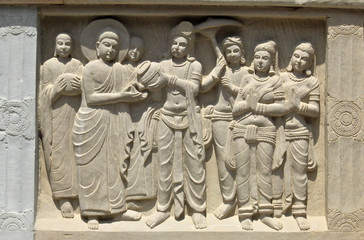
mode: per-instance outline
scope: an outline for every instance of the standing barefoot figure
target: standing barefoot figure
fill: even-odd
[[[80,104],[80,96],[81,92],[80,79],[82,75],[83,67],[82,63],[76,59],[71,57],[72,47],[72,40],[69,34],[62,33],[56,36],[55,47],[55,53],[54,57],[46,61],[41,68],[41,90],[40,94],[41,102],[41,108],[40,106],[42,140],[44,149],[45,159],[53,198],[59,201],[62,216],[66,218],[73,218],[74,216],[71,200],[77,198],[78,194],[78,187],[76,169],[76,159],[75,161],[72,139],[72,128],[75,116]]]
[[[252,219],[253,215],[258,214],[262,222],[268,226],[276,230],[282,229],[282,224],[271,217],[273,213],[272,196],[272,164],[276,138],[276,127],[274,123],[273,117],[282,115],[285,111],[284,104],[284,95],[282,85],[279,78],[275,73],[274,69],[276,58],[276,44],[272,41],[257,45],[254,51],[254,58],[253,62],[255,74],[247,75],[242,80],[240,89],[233,108],[234,121],[230,124],[230,130],[226,147],[226,153],[234,154],[234,156],[227,156],[227,162],[228,166],[236,170],[236,178],[239,220],[240,219],[243,230],[253,230]],[[230,149],[231,145],[234,150]]]
[[[206,189],[205,178],[204,145],[202,137],[202,121],[196,98],[199,92],[201,77],[201,64],[189,55],[193,46],[193,25],[189,22],[181,22],[178,26],[173,29],[171,35],[170,58],[160,63],[161,75],[157,83],[153,85],[153,88],[161,88],[165,86],[164,91],[166,98],[160,113],[160,117],[157,134],[159,163],[159,176],[157,202],[157,212],[152,215],[145,223],[152,228],[166,220],[170,215],[170,211],[173,201],[175,218],[179,219],[183,217],[185,206],[185,198],[192,211],[192,219],[196,228],[201,229],[207,227],[206,219],[204,215],[206,207]],[[152,87],[147,85],[147,89]]]
[[[315,156],[313,150],[313,142],[311,129],[308,120],[319,116],[319,84],[317,79],[312,76],[312,70],[314,66],[314,50],[311,43],[301,43],[295,48],[291,58],[290,64],[287,69],[287,73],[282,74],[281,78],[287,101],[287,114],[283,116],[286,142],[286,159],[284,163],[284,204],[283,213],[290,207],[292,208],[292,214],[296,220],[298,225],[301,230],[309,230],[310,226],[307,220],[307,180],[307,171],[313,170],[317,167]]]
[[[105,218],[120,214],[122,220],[137,220],[141,219],[141,214],[126,208],[126,197],[121,168],[125,160],[130,157],[130,150],[133,127],[130,116],[128,103],[144,99],[144,95],[129,84],[128,79],[122,79],[124,68],[117,60],[119,53],[120,41],[124,40],[120,31],[114,27],[103,28],[97,39],[96,47],[98,59],[90,62],[85,66],[82,84],[83,93],[81,106],[76,116],[73,131],[73,135],[79,180],[79,197],[81,216],[88,218],[88,227],[94,230],[98,229],[100,218]]]
[[[226,140],[226,133],[228,132],[230,123],[233,119],[232,112],[232,107],[234,103],[234,100],[238,93],[241,82],[244,76],[249,74],[248,69],[245,65],[244,51],[241,38],[237,36],[224,38],[222,45],[224,56],[220,53],[220,58],[218,59],[218,63],[211,73],[202,80],[200,92],[206,92],[210,90],[215,86],[218,85],[218,92],[217,103],[213,106],[209,117],[211,117],[214,148],[217,162],[220,187],[223,199],[223,203],[215,210],[214,214],[218,219],[222,219],[235,209],[236,201],[236,188],[234,171],[226,167],[224,159]]]

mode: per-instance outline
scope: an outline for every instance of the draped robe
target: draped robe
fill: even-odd
[[[77,197],[77,190],[78,186],[77,181],[76,167],[72,139],[72,128],[75,115],[80,105],[80,95],[72,96],[60,95],[52,104],[51,94],[55,83],[63,74],[72,73],[81,78],[83,67],[82,63],[76,59],[72,58],[65,64],[59,61],[58,58],[54,57],[45,62],[41,69],[40,116],[40,122],[42,135],[42,139],[46,165],[49,179],[52,191],[53,198],[72,198]]]
[[[125,160],[129,158],[130,152],[130,147],[133,137],[133,127],[129,112],[129,108],[128,103],[120,102],[107,104],[93,105],[88,104],[87,99],[83,93],[81,106],[76,115],[73,131],[73,135],[79,180],[79,198],[81,213],[84,216],[106,216],[114,214],[121,213],[126,211],[125,198],[125,188],[123,180],[122,165]],[[85,71],[91,72],[90,76],[83,78],[83,87],[87,84],[92,87],[95,94],[100,93],[113,93],[120,92],[128,83],[127,79],[122,79],[124,68],[120,63],[114,63],[107,75],[100,72],[93,73],[93,69],[101,68],[95,64],[102,64],[96,59],[85,66]],[[101,78],[96,81],[95,77]]]

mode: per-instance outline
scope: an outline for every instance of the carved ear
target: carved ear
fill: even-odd
[[[293,70],[292,63],[290,59],[289,64],[286,69],[287,69],[288,72],[292,72]]]
[[[96,42],[96,55],[98,59],[100,54],[99,53],[99,49],[98,49],[100,42]]]

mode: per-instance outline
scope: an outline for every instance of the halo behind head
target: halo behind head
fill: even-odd
[[[112,19],[99,19],[101,20],[96,20],[87,25],[84,29],[81,34],[81,47],[83,55],[90,61],[97,59],[96,48],[96,42],[102,38],[109,37],[113,39],[117,38],[119,45],[119,50],[118,57],[117,61],[122,61],[126,57],[129,45],[129,34],[127,30],[123,24],[116,20]]]

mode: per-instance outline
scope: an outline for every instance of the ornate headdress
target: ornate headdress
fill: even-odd
[[[278,61],[278,53],[276,49],[276,44],[275,42],[271,40],[271,41],[264,42],[260,44],[257,45],[254,50],[254,53],[260,51],[266,51],[269,53],[272,60],[272,64],[269,71],[269,75],[272,76],[276,74],[276,72]],[[254,70],[254,65],[253,68]]]
[[[230,36],[232,37],[227,37],[223,39],[222,44],[222,49],[224,53],[227,47],[228,48],[230,46],[235,45],[239,47],[241,51],[242,54],[241,59],[241,65],[245,65],[246,59],[245,61],[244,54],[244,50],[242,40],[240,36]]]

